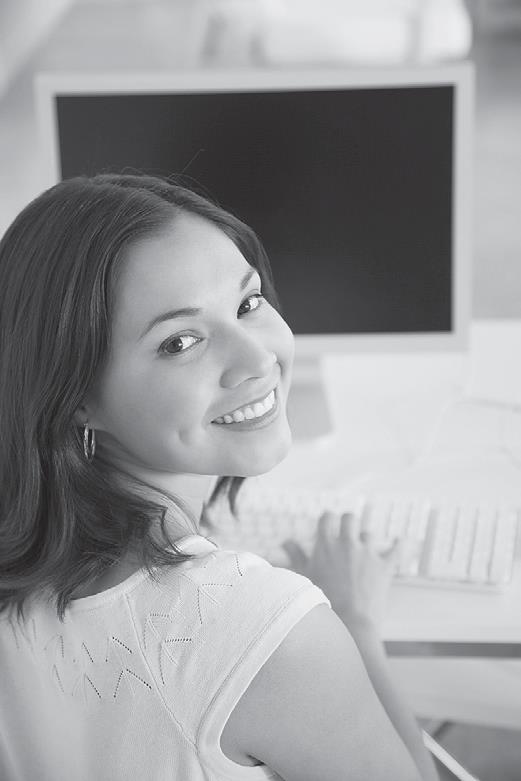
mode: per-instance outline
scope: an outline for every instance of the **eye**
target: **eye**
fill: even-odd
[[[241,314],[247,314],[257,309],[263,304],[264,298],[262,294],[258,293],[259,294],[253,294],[249,296],[244,300],[239,308],[238,313]],[[241,311],[242,307],[247,307],[245,311]]]
[[[202,340],[189,334],[183,334],[168,339],[159,347],[159,352],[171,355],[179,354],[187,351],[191,347]]]

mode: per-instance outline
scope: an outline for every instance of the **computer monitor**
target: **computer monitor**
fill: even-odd
[[[469,260],[471,147],[473,74],[469,62],[442,67],[314,70],[202,70],[173,73],[41,74],[37,81],[37,98],[49,184],[78,174],[130,170],[164,175],[183,174],[255,229],[267,249],[284,315],[296,336],[295,376],[290,397],[290,415],[296,435],[315,437],[332,429],[321,381],[321,358],[329,352],[431,350],[463,348],[467,338],[470,290]]]

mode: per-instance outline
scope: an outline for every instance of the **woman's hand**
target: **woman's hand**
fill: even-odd
[[[333,609],[350,629],[369,620],[378,630],[383,622],[386,599],[398,550],[397,542],[384,552],[377,552],[371,532],[360,530],[359,520],[352,514],[339,515],[327,511],[319,518],[316,539],[311,555],[307,555],[299,544],[292,540],[286,541],[283,546],[290,560],[290,568],[305,576],[322,589],[330,601]]]

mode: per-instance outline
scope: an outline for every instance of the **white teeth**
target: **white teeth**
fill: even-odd
[[[275,392],[274,390],[270,392],[264,403],[265,407],[265,411],[267,411],[273,407],[275,403]]]
[[[214,423],[223,424],[228,424],[234,422],[241,422],[245,420],[250,420],[261,416],[271,409],[274,405],[275,401],[275,392],[271,391],[263,402],[257,402],[253,405],[248,405],[238,410],[215,419]]]

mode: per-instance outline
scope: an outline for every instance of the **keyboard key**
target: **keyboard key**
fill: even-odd
[[[476,508],[470,507],[458,507],[455,519],[456,526],[452,541],[452,546],[449,557],[448,569],[449,577],[459,580],[464,580],[467,576],[469,564],[471,545],[473,537],[473,531],[477,517],[477,512]]]
[[[429,520],[432,509],[431,501],[426,500],[413,502],[408,529],[408,533],[410,536],[423,543],[426,537]]]
[[[494,508],[487,506],[481,508],[477,516],[472,545],[471,559],[468,573],[470,581],[477,582],[487,582],[489,573],[490,558],[494,542],[496,516],[496,512]]]
[[[509,578],[511,561],[510,551],[515,544],[517,525],[517,517],[516,513],[510,512],[498,512],[496,519],[494,546],[493,553],[491,559],[489,573],[489,580],[493,583],[500,583]]]
[[[404,537],[405,535],[408,524],[410,509],[410,503],[405,501],[395,501],[390,506],[388,515],[387,530],[387,538],[391,540]]]

